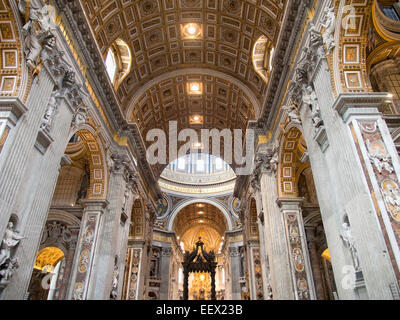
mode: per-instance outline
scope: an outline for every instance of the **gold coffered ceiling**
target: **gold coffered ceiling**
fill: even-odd
[[[260,75],[260,70],[255,70],[252,57],[256,42],[262,37],[270,42],[268,48],[275,47],[287,0],[143,0],[139,1],[123,0],[113,0],[107,1],[92,0],[81,2],[103,57],[118,38],[127,43],[132,53],[132,63],[130,72],[119,85],[116,94],[121,104],[122,111],[128,121],[137,123],[144,141],[149,129],[159,128],[167,130],[169,121],[178,121],[178,130],[182,128],[215,128],[246,129],[249,120],[255,120],[260,114],[268,83]],[[196,95],[189,95],[186,89],[190,81],[197,81],[201,84],[202,94]],[[201,127],[191,125],[190,117],[194,115],[202,116],[204,120]],[[154,168],[157,177],[163,168]]]
[[[146,137],[147,131],[156,128],[162,129],[166,132],[168,132],[169,121],[178,121],[178,130],[192,126],[197,127],[190,121],[194,115],[198,115],[202,116],[202,123],[201,127],[222,129],[226,128],[246,130],[248,120],[255,120],[256,116],[252,106],[250,98],[244,93],[242,89],[230,82],[223,79],[212,76],[206,76],[199,74],[189,74],[191,75],[173,77],[165,80],[152,86],[136,99],[133,107],[128,112],[128,120],[138,123],[140,129],[143,137]],[[189,95],[187,85],[189,83],[202,83],[202,94],[198,95]]]
[[[253,69],[251,55],[256,40],[264,34],[272,43],[276,43],[283,14],[285,0],[259,0],[251,1],[229,0],[145,0],[141,1],[121,0],[114,0],[106,1],[92,0],[82,2],[101,52],[105,55],[109,47],[119,38],[130,44],[133,54],[133,60],[132,71],[118,90],[118,96],[122,102],[127,102],[136,89],[150,79],[161,73],[189,66],[212,68],[232,75],[249,85],[260,98],[265,90],[265,84]],[[194,23],[201,27],[201,35],[195,39],[185,39],[182,28],[187,23]]]
[[[181,210],[175,218],[173,226],[173,231],[175,231],[178,236],[182,238],[189,229],[196,226],[200,226],[204,228],[209,228],[213,229],[222,237],[228,229],[227,226],[227,222],[224,216],[221,211],[217,208],[209,204],[202,204],[202,207],[198,207],[198,204],[193,204],[188,206]]]

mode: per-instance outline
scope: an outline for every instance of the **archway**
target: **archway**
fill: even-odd
[[[48,246],[40,250],[37,255],[31,280],[29,287],[29,300],[53,300],[56,289],[57,290],[56,286],[59,278],[62,274],[63,265],[65,265],[65,255],[64,251],[57,247]]]
[[[225,244],[225,232],[228,231],[228,222],[225,216],[216,206],[204,201],[196,201],[183,207],[177,214],[173,220],[171,231],[175,232],[177,241],[178,241],[182,251],[186,252],[183,268],[185,272],[185,279],[181,279],[180,287],[183,291],[187,289],[184,299],[197,300],[211,300],[223,297],[226,291],[224,276],[226,265],[221,251]],[[210,261],[207,260],[208,254],[216,254]],[[203,258],[196,257],[199,253]]]

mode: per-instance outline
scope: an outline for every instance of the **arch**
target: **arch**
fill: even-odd
[[[133,204],[132,209],[131,221],[132,221],[130,230],[129,235],[129,237],[137,239],[141,239],[144,238],[145,234],[145,217],[143,205],[141,199],[136,199]]]
[[[89,157],[90,179],[90,184],[87,197],[93,199],[105,199],[107,194],[108,184],[108,172],[107,168],[104,148],[102,143],[100,142],[96,132],[90,125],[84,124],[75,129],[71,131],[68,140],[69,141],[75,133],[79,136],[82,140],[87,148],[87,150]]]
[[[204,68],[185,68],[183,69],[176,70],[166,73],[164,73],[157,77],[147,82],[136,91],[135,94],[131,97],[125,114],[126,118],[130,120],[130,116],[133,112],[133,108],[136,106],[137,102],[145,93],[148,90],[152,87],[170,78],[189,75],[199,75],[210,76],[220,78],[233,84],[238,87],[247,95],[254,110],[257,118],[259,117],[261,112],[262,108],[259,101],[253,91],[249,88],[241,81],[230,75],[222,72],[210,69]]]
[[[341,93],[350,93],[371,92],[372,89],[368,75],[366,63],[367,57],[368,30],[370,25],[371,14],[371,10],[374,0],[369,0],[362,2],[358,2],[354,0],[349,1],[345,0],[335,0],[335,7],[336,22],[335,39],[336,47],[334,53],[330,58],[330,65],[333,78],[333,83],[337,96]]]
[[[126,42],[119,38],[118,38],[109,48],[105,57],[105,63],[107,63],[108,56],[112,55],[115,65],[114,75],[109,77],[114,86],[115,90],[117,90],[119,86],[126,77],[130,73],[132,64],[132,55],[131,50],[129,46]]]
[[[57,221],[62,223],[68,226],[80,227],[81,223],[81,220],[72,214],[62,210],[54,209],[50,209],[48,215],[47,222],[50,221]]]
[[[54,268],[61,260],[65,258],[65,253],[61,248],[53,246],[49,246],[44,248],[39,251],[36,257],[34,268],[39,270],[43,270],[46,267],[50,266]]]
[[[266,36],[262,35],[255,43],[254,45],[252,57],[253,65],[256,72],[264,81],[266,83],[268,83],[270,73],[272,69],[272,60],[274,53],[274,49],[271,42]]]
[[[282,197],[298,197],[298,184],[299,170],[304,170],[304,166],[297,167],[299,162],[301,150],[303,149],[300,145],[302,136],[302,132],[295,126],[290,124],[284,134],[282,135],[280,149],[280,159],[278,173],[278,194]]]
[[[1,54],[0,85],[0,97],[19,97],[21,100],[26,101],[30,85],[27,85],[29,75],[23,59],[24,56],[20,31],[22,27],[19,17],[19,12],[16,4],[12,1],[0,0],[0,13],[1,17],[0,22],[0,48]]]
[[[372,9],[372,15],[373,23],[377,31],[381,37],[387,41],[396,41],[400,40],[400,20],[394,20],[386,15],[384,11],[383,13],[382,6],[387,7],[390,6],[391,8],[395,1],[384,1],[375,0]]]
[[[212,199],[198,198],[199,199],[195,199],[185,200],[175,207],[171,213],[171,215],[168,224],[168,231],[172,231],[174,221],[179,212],[186,207],[192,204],[201,203],[206,203],[211,205],[219,209],[224,216],[226,220],[228,226],[228,230],[231,231],[233,230],[233,227],[230,215],[227,208],[217,201]]]

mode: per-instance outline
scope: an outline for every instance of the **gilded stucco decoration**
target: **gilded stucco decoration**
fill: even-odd
[[[300,131],[297,127],[293,127],[287,131],[287,132],[282,138],[281,154],[280,169],[278,174],[279,184],[279,194],[284,197],[297,197],[299,193],[298,186],[298,173],[302,166],[303,165],[299,161],[303,154],[304,150],[302,135]]]
[[[23,55],[18,26],[15,16],[9,2],[5,0],[0,0],[0,57],[1,61],[0,68],[0,97],[12,97],[19,96],[20,87],[23,81],[22,76],[23,71],[22,62]]]
[[[368,36],[371,14],[371,7],[374,1],[372,0],[340,0],[335,2],[337,20],[336,27],[336,51],[333,58],[333,66],[339,69],[335,71],[334,80],[337,94],[346,93],[371,92],[372,90],[367,70],[367,50]]]
[[[108,178],[104,156],[102,145],[88,127],[87,129],[82,129],[76,132],[82,140],[86,146],[87,151],[87,155],[89,159],[90,177],[90,184],[87,197],[97,199],[101,199],[105,198],[107,190],[107,182]]]

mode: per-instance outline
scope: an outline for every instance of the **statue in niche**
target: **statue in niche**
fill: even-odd
[[[4,239],[3,237],[0,253],[0,268],[10,257],[11,248],[15,247],[19,244],[20,240],[25,239],[24,237],[20,236],[18,232],[13,230],[13,223],[9,222],[5,232]]]
[[[360,265],[357,251],[355,247],[355,242],[351,232],[350,224],[346,221],[342,224],[342,226],[340,232],[340,236],[344,243],[345,243],[346,247],[350,249],[351,254],[354,266],[356,271],[360,271]]]
[[[26,60],[27,64],[31,69],[35,69],[38,67],[41,53],[43,49],[47,49],[51,50],[55,48],[56,40],[55,31],[56,27],[52,19],[50,12],[50,6],[43,6],[42,0],[18,0],[18,7],[21,13],[25,18],[25,24],[22,29],[22,35],[24,39],[24,43],[26,50]]]
[[[301,124],[301,121],[299,112],[295,106],[293,105],[291,106],[285,106],[284,105],[283,110],[287,112],[288,114],[289,121],[290,123]]]
[[[81,185],[79,190],[77,199],[79,200],[84,199],[86,198],[88,189],[90,185],[90,170],[87,161],[85,161],[84,164],[84,173],[82,179]]]
[[[308,105],[311,111],[312,119],[313,124],[316,129],[320,128],[323,124],[323,122],[320,116],[320,109],[316,93],[311,85],[310,85],[305,88],[303,96],[303,100],[304,104]]]
[[[325,15],[325,21],[323,25],[325,29],[325,31],[323,37],[323,41],[326,47],[327,53],[329,54],[334,47],[335,49],[335,41],[334,36],[336,25],[336,19],[334,9],[334,5],[333,7],[327,8],[324,9]]]

